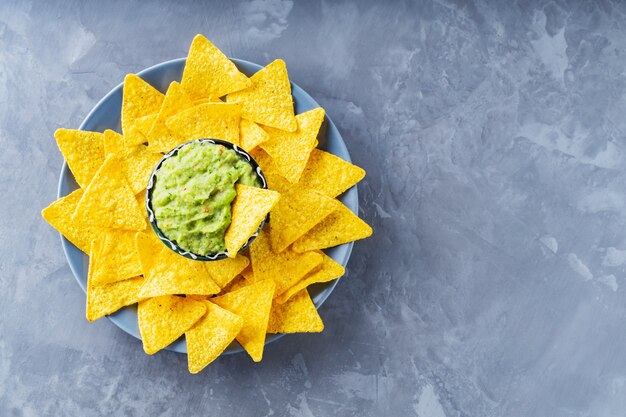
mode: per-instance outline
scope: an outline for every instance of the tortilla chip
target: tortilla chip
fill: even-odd
[[[317,149],[313,149],[299,183],[302,186],[314,189],[330,197],[335,197],[341,194],[364,178],[365,172],[363,169],[344,160],[330,153]]]
[[[286,132],[278,129],[266,128],[270,136],[270,140],[261,144],[261,148],[267,152],[275,162],[278,169],[282,176],[293,183],[297,183],[300,179],[305,168],[311,152],[315,147],[317,142],[316,136],[324,119],[324,110],[320,107],[295,116],[298,122],[298,129],[294,132]]]
[[[90,183],[78,204],[72,220],[77,227],[91,227],[114,228],[129,230],[143,230],[146,226],[143,213],[136,200],[134,195],[123,174],[121,160],[113,153],[107,158]]]
[[[238,255],[238,257],[209,262],[204,262],[204,266],[214,282],[221,288],[225,287],[249,265],[250,261],[246,256]]]
[[[252,83],[245,75],[238,70],[235,64],[231,61],[203,35],[196,35],[191,44],[182,77],[181,84],[193,99],[212,98],[220,97],[235,91],[250,87]]]
[[[177,140],[171,133],[166,125],[166,120],[172,116],[182,111],[195,106],[180,84],[176,82],[172,82],[167,90],[164,101],[152,127],[147,135],[149,143],[148,149],[152,152],[168,152],[179,144]]]
[[[104,132],[105,142],[105,155],[115,154],[120,157],[123,171],[133,193],[136,194],[146,188],[150,176],[156,165],[160,160],[163,155],[149,152],[145,145],[140,145],[129,147],[125,145],[123,137],[114,131],[108,130]]]
[[[254,122],[244,119],[240,119],[239,131],[240,135],[239,140],[240,146],[245,150],[249,152],[260,144],[265,142],[269,140],[270,138],[269,134]]]
[[[267,330],[268,333],[289,333],[312,332],[320,332],[324,329],[324,325],[313,302],[306,289],[300,291],[284,304],[273,302]]]
[[[211,103],[215,103],[224,102],[224,101],[218,98],[204,98],[206,99],[201,99],[193,100],[193,106],[197,106],[202,104]]]
[[[92,274],[93,283],[96,285],[111,283],[135,277],[142,274],[142,270],[138,254],[136,250],[135,239],[136,232],[118,229],[105,229],[100,234],[98,239],[99,249],[98,253],[91,253],[98,258],[97,268]]]
[[[138,323],[144,349],[147,354],[153,354],[171,344],[181,336],[195,324],[205,313],[207,309],[204,301],[199,301],[188,298],[180,297],[173,295],[166,295],[164,296],[152,298],[139,302],[138,309]]]
[[[133,144],[131,127],[133,127],[139,118],[154,114],[158,112],[164,99],[164,95],[135,74],[127,74],[124,80],[123,97],[121,115],[121,124],[123,135],[132,138],[127,142],[129,145]],[[136,130],[141,131],[140,127]]]
[[[248,353],[255,362],[259,362],[262,358],[266,335],[266,331],[275,288],[275,283],[271,280],[266,280],[254,284],[248,285],[240,289],[212,299],[211,301],[221,307],[239,316],[243,319],[243,326],[236,339]]]
[[[87,289],[86,315],[87,321],[94,321],[102,317],[113,313],[121,308],[139,302],[140,298],[138,294],[143,282],[143,277],[139,276],[109,284],[94,284],[92,274],[97,268],[96,263],[99,261],[95,255],[90,256]],[[95,242],[90,246],[94,249],[91,252],[95,254],[99,251],[99,243]]]
[[[295,131],[298,126],[295,118],[290,84],[285,63],[281,60],[275,60],[264,68],[255,73],[250,79],[252,86],[244,90],[226,95],[227,103],[241,103],[243,107],[241,117],[264,125],[291,132]]]
[[[224,295],[224,294],[235,291],[244,287],[250,284],[244,277],[243,275],[238,275],[240,276],[235,277],[229,284],[224,287],[220,293],[218,293],[218,296]]]
[[[341,203],[316,191],[304,188],[295,188],[286,194],[283,194],[277,205],[271,210],[270,234],[273,252],[281,252],[339,207]]]
[[[137,145],[143,144],[148,142],[148,133],[153,125],[154,121],[156,120],[157,114],[156,113],[138,118],[130,127],[128,132],[126,132],[124,137],[125,145],[131,147]]]
[[[294,186],[281,175],[273,160],[264,150],[259,147],[257,147],[250,152],[250,154],[260,167],[267,181],[268,187],[270,189],[275,190],[282,194],[287,192]]]
[[[80,250],[89,254],[91,242],[96,236],[95,229],[91,227],[86,227],[72,221],[73,214],[78,204],[84,193],[84,189],[77,189],[70,194],[55,201],[46,208],[42,210],[42,217],[53,227]]]
[[[371,236],[372,232],[372,228],[344,205],[340,203],[340,206],[327,217],[296,241],[293,245],[293,249],[298,252],[304,252],[316,249],[324,249]]]
[[[344,275],[345,271],[344,267],[325,254],[321,252],[323,259],[322,264],[320,268],[312,272],[296,283],[291,287],[277,297],[276,297],[275,301],[282,304],[288,301],[302,290],[313,284],[331,281]]]
[[[253,282],[257,282],[265,280],[273,280],[276,284],[276,295],[278,296],[292,286],[317,267],[321,265],[323,258],[321,254],[317,252],[308,252],[303,254],[295,253],[290,248],[278,254],[272,252],[269,237],[266,231],[262,231],[250,247],[250,251],[253,274]]]
[[[185,334],[188,356],[188,366],[190,373],[194,374],[199,372],[218,357],[235,338],[240,331],[243,325],[243,319],[240,317],[208,301],[205,301],[207,311],[204,317],[189,330]]]
[[[209,103],[190,108],[171,117],[166,121],[166,125],[176,139],[174,142],[175,146],[194,139],[206,138],[221,139],[237,145],[239,144],[239,124],[241,108],[237,105],[222,103]]]
[[[225,243],[229,256],[233,257],[236,256],[239,250],[258,229],[262,221],[272,208],[279,200],[280,194],[272,190],[235,184],[237,195],[232,203],[231,214],[231,223],[226,231],[224,238]]]
[[[86,187],[90,182],[104,161],[104,152],[103,137],[102,133],[77,130],[63,129],[58,129],[55,133],[57,144],[77,182],[80,187]]]
[[[203,262],[194,261],[169,250],[155,235],[141,232],[136,234],[136,246],[142,269],[146,281],[140,292],[141,296],[146,298],[174,294],[187,294],[206,295],[217,294],[221,288],[213,281],[204,267]]]
[[[249,283],[255,282],[254,277],[252,266],[253,265],[249,265],[248,267],[241,272],[241,274],[244,278],[246,281],[251,282]]]

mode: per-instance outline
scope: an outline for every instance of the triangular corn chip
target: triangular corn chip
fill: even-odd
[[[292,248],[298,252],[305,252],[310,250],[327,248],[368,237],[372,234],[372,228],[345,206],[342,203],[338,208],[294,243]]]
[[[94,321],[102,317],[113,313],[121,308],[139,302],[140,298],[138,294],[143,282],[143,277],[138,276],[125,280],[109,284],[95,284],[93,281],[93,273],[97,268],[98,259],[95,253],[99,252],[99,242],[93,242],[91,247],[94,254],[90,256],[89,265],[87,288],[86,317],[88,321]]]
[[[206,306],[205,302],[177,296],[173,295],[164,296],[152,298],[139,302],[138,307],[138,323],[144,349],[147,354],[153,354],[171,344],[193,326],[206,313]]]
[[[182,77],[181,84],[194,100],[205,98],[216,98],[251,86],[251,81],[242,73],[238,70],[234,63],[227,58],[221,51],[202,35],[196,35],[191,44]]]
[[[142,270],[138,254],[136,250],[135,239],[136,232],[132,231],[117,229],[105,229],[100,234],[98,239],[99,247],[99,252],[90,256],[99,258],[95,271],[91,271],[93,283],[98,285],[116,282],[131,278],[142,274]]]
[[[361,168],[346,161],[330,153],[317,149],[313,149],[309,158],[308,162],[300,180],[299,185],[316,190],[330,197],[336,197],[361,180],[365,175],[365,171]]]
[[[128,132],[125,132],[124,141],[125,145],[130,147],[148,142],[148,134],[158,114],[154,113],[146,116],[140,117],[134,121],[134,122],[128,130]]]
[[[243,325],[243,319],[237,315],[230,312],[209,301],[204,301],[207,308],[205,316],[190,329],[185,334],[188,356],[188,366],[190,373],[194,374],[199,372],[218,357],[235,338],[239,333]]]
[[[79,186],[84,188],[88,185],[104,161],[104,152],[103,137],[102,133],[77,130],[63,129],[58,129],[55,133],[57,144],[75,178]]]
[[[284,292],[276,297],[275,301],[279,303],[284,303],[302,290],[313,284],[331,281],[344,275],[345,271],[344,267],[322,252],[320,252],[323,257],[323,261],[321,267],[315,270],[307,275]]]
[[[154,114],[158,112],[164,99],[164,95],[135,74],[127,74],[124,80],[123,97],[121,115],[121,121],[122,131],[125,136],[129,135],[131,127],[133,127],[139,118]],[[129,145],[132,144],[130,140]]]
[[[225,234],[224,239],[227,250],[230,257],[235,257],[240,249],[257,230],[261,222],[278,201],[280,196],[278,192],[267,189],[247,186],[239,184],[235,184],[237,195],[232,203],[231,214],[231,223]]]
[[[106,155],[115,154],[119,156],[121,161],[123,172],[134,194],[136,194],[146,188],[150,176],[154,168],[163,155],[153,153],[148,151],[146,145],[138,145],[129,147],[125,146],[124,139],[120,134],[110,130],[104,131],[105,143],[105,151]]]
[[[221,307],[239,316],[243,319],[243,326],[236,339],[248,353],[255,362],[259,362],[262,358],[267,326],[275,288],[275,283],[271,280],[265,280],[242,288],[218,297],[212,298],[211,301]]]
[[[240,121],[239,132],[240,136],[239,141],[240,146],[245,150],[249,152],[260,144],[265,142],[269,140],[270,138],[269,134],[262,128],[255,123],[251,121],[242,118]]]
[[[55,201],[46,208],[42,210],[42,215],[45,220],[80,250],[89,254],[91,242],[96,236],[96,229],[78,222],[72,220],[73,214],[78,204],[84,193],[84,189],[77,189],[70,194]]]
[[[283,304],[279,304],[275,300],[272,306],[267,331],[269,333],[289,333],[312,332],[322,332],[324,325],[311,298],[305,288],[293,296],[290,300]]]
[[[208,262],[204,262],[204,266],[214,282],[218,284],[220,288],[224,288],[249,265],[250,261],[245,255],[239,255],[234,258],[230,258],[217,261]]]
[[[272,252],[270,242],[266,232],[262,231],[257,237],[250,247],[250,252],[253,275],[253,282],[257,282],[269,279],[273,280],[276,284],[276,296],[278,296],[299,281],[307,274],[317,267],[321,265],[323,258],[321,254],[316,252],[308,252],[303,254],[295,253],[290,248],[278,254]]]
[[[281,60],[276,60],[260,70],[251,77],[252,87],[227,95],[226,99],[227,103],[239,103],[243,104],[242,117],[264,125],[292,132],[297,129],[297,122],[295,118],[290,84],[285,63]]]
[[[209,103],[190,108],[175,115],[166,120],[166,125],[175,139],[175,146],[191,140],[203,138],[221,139],[239,145],[239,125],[241,109],[240,106],[226,103]]]
[[[72,221],[83,225],[106,228],[116,228],[130,230],[143,230],[146,226],[143,213],[123,173],[120,159],[114,153],[107,158],[86,189],[76,208]]]
[[[184,110],[186,110],[194,106],[193,103],[179,83],[173,81],[167,90],[164,101],[152,127],[147,135],[149,143],[148,149],[152,152],[168,152],[179,144],[176,138],[173,137],[166,125],[166,120],[172,116]]]
[[[298,182],[306,166],[311,152],[315,147],[317,143],[316,137],[324,117],[324,110],[320,107],[295,116],[298,122],[298,129],[293,132],[286,132],[281,130],[270,128],[265,129],[270,135],[270,140],[265,142],[260,145],[272,158],[275,162],[276,166],[283,177],[293,183]]]
[[[144,276],[146,281],[140,292],[141,297],[153,297],[171,294],[189,294],[204,295],[217,294],[221,288],[213,281],[204,267],[203,262],[194,261],[177,254],[169,249],[152,234],[146,233],[136,233],[136,246]]]
[[[316,191],[304,188],[295,188],[286,194],[281,195],[281,198],[271,212],[270,233],[273,252],[281,252],[299,238],[339,207],[341,203]]]
[[[288,191],[295,186],[284,178],[280,173],[273,160],[264,150],[258,147],[249,152],[252,157],[258,164],[267,180],[268,188],[280,192],[281,194],[289,192]]]

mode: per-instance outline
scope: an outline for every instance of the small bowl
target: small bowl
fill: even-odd
[[[196,254],[180,247],[177,242],[170,239],[162,232],[158,226],[158,221],[154,213],[152,206],[152,194],[156,179],[156,175],[165,161],[175,155],[184,147],[194,143],[220,145],[235,152],[252,167],[257,177],[262,184],[261,188],[267,189],[268,188],[266,179],[261,169],[256,161],[245,151],[232,143],[221,140],[208,138],[203,138],[190,141],[182,144],[173,149],[163,156],[156,166],[151,175],[146,190],[146,208],[150,225],[161,241],[170,249],[178,254],[193,260],[204,261],[214,261],[228,258],[228,252],[219,252],[207,255]],[[268,214],[263,220],[256,231],[243,246],[239,252],[245,250],[254,240],[263,227],[269,216]]]

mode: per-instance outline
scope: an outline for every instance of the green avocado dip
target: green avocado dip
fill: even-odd
[[[177,154],[165,160],[156,174],[152,194],[152,206],[158,227],[167,238],[176,242],[183,249],[203,256],[226,251],[224,239],[225,232],[231,222],[231,203],[236,196],[235,183],[258,187],[262,186],[251,165],[243,159],[233,150],[217,144],[195,142],[181,148]]]

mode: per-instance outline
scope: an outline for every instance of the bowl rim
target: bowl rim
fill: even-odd
[[[70,252],[78,249],[67,239],[59,233],[64,254],[75,279],[84,292],[87,292],[86,284],[81,277],[83,275]],[[88,123],[106,102],[123,89],[124,81],[115,86],[97,102],[84,118],[79,126],[78,130],[85,130]],[[314,304],[318,310],[323,305],[345,274],[343,276],[329,282],[323,283],[324,289],[315,296],[312,296]],[[63,160],[57,188],[57,198],[61,198],[73,192],[66,188],[72,188],[66,184],[66,177],[73,177],[65,160]],[[335,131],[341,141],[337,145],[345,152],[342,158],[348,162],[353,162],[341,134],[331,118],[326,113],[324,121],[327,125],[327,131]],[[187,58],[182,57],[161,62],[136,72],[140,77],[146,73],[170,66],[184,65]],[[104,316],[122,330],[137,339],[142,340],[133,327],[116,316],[118,312]],[[319,105],[315,99],[297,84],[290,80],[292,96],[296,93]],[[358,213],[359,206],[358,199],[358,184],[352,187],[343,194],[351,193],[351,200],[353,211]],[[339,246],[345,248],[342,259],[336,260],[340,264],[346,266],[350,258],[354,242],[350,242]],[[229,57],[230,60],[238,66],[249,66],[259,71],[263,66],[247,60]],[[244,352],[243,348],[235,341],[235,346],[230,346],[220,355],[229,355]],[[285,336],[287,334],[267,334],[265,342],[266,346]],[[178,353],[187,353],[185,344],[184,350],[171,344],[163,349]],[[89,256],[81,251],[83,257]],[[129,308],[125,306],[122,310]]]
[[[234,151],[239,157],[252,167],[254,172],[261,183],[261,188],[268,189],[267,181],[259,165],[249,153],[237,145],[224,140],[209,138],[198,138],[182,143],[166,153],[155,166],[150,176],[146,187],[145,200],[145,206],[148,216],[149,222],[153,230],[162,243],[169,249],[180,255],[192,260],[208,262],[221,260],[229,258],[229,253],[226,251],[205,255],[198,254],[183,248],[175,241],[167,236],[159,227],[157,217],[152,206],[152,195],[157,178],[156,178],[165,161],[177,155],[182,148],[198,143],[202,145],[209,144],[220,146]],[[256,231],[250,236],[246,242],[239,250],[237,254],[245,250],[255,239],[268,220],[269,214],[264,217]]]

